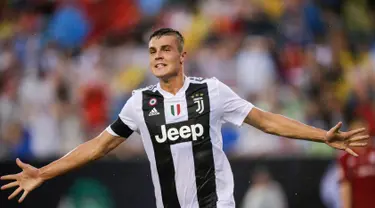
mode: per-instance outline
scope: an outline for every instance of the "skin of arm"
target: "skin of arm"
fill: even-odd
[[[80,167],[90,162],[101,158],[122,143],[124,140],[123,138],[114,136],[110,134],[106,131],[103,131],[100,135],[80,145],[67,154],[61,158],[39,169],[39,175],[41,179],[46,180],[50,179],[68,172],[72,170]]]
[[[312,141],[317,142],[325,142],[325,136],[327,133],[327,131],[309,126],[297,121],[278,114],[276,114],[260,110],[254,107],[250,112],[246,118],[244,122],[257,128],[261,130],[266,133],[295,139],[299,139]]]
[[[23,162],[17,158],[16,163],[23,170],[17,174],[13,174],[0,177],[1,180],[13,180],[13,181],[1,187],[1,190],[17,187],[17,189],[7,198],[10,200],[23,191],[22,197],[18,200],[20,204],[29,193],[39,186],[45,181],[51,179],[75,169],[76,169],[90,162],[101,158],[122,143],[124,139],[110,134],[106,130],[96,137],[80,145],[66,155],[55,161],[39,169]]]

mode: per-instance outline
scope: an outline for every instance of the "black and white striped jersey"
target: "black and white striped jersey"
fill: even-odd
[[[232,170],[223,149],[221,127],[223,123],[228,122],[240,126],[252,108],[252,104],[238,96],[227,86],[215,78],[206,79],[190,77],[185,77],[184,86],[174,95],[161,89],[160,84],[150,87],[134,91],[132,96],[127,102],[119,114],[119,119],[107,128],[107,131],[113,135],[127,137],[134,131],[141,134],[145,150],[150,163],[153,183],[155,191],[156,202],[158,208],[235,208],[233,192],[234,186]]]

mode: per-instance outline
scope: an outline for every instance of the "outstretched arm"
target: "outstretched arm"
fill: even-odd
[[[365,131],[365,128],[357,129],[347,132],[343,132],[339,131],[341,126],[341,122],[331,129],[327,131],[321,129],[306,125],[302,123],[292,119],[286,117],[281,115],[263,111],[254,107],[250,112],[246,118],[244,122],[257,128],[267,133],[280,136],[296,139],[306,140],[325,143],[334,148],[347,151],[349,153],[355,156],[358,156],[355,152],[350,149],[350,147],[366,146],[370,135],[359,135]]]
[[[120,113],[118,118],[99,135],[96,137],[82,144],[61,158],[39,169],[24,163],[17,159],[17,165],[23,170],[20,173],[1,177],[2,180],[14,180],[14,181],[0,188],[3,189],[1,190],[19,186],[9,197],[10,200],[17,195],[23,190],[25,190],[18,202],[22,202],[29,192],[40,186],[43,182],[47,180],[63,174],[80,167],[90,162],[98,159],[104,156],[123,142],[124,138],[128,138],[137,128],[137,124],[134,120],[134,97],[133,95],[126,103]]]
[[[65,173],[69,171],[80,167],[90,162],[101,158],[122,143],[124,139],[120,137],[116,137],[110,134],[106,131],[103,131],[99,136],[80,145],[60,159],[55,161],[48,165],[44,167],[40,168],[40,175],[43,180],[47,180],[55,177]]]
[[[18,187],[9,197],[8,199],[12,199],[23,190],[25,190],[18,202],[22,202],[29,192],[40,186],[45,181],[68,172],[72,170],[80,167],[90,162],[98,159],[104,156],[124,141],[123,138],[112,135],[105,131],[93,139],[82,144],[61,158],[39,169],[36,168],[17,159],[17,165],[23,170],[20,173],[1,177],[1,180],[14,180],[14,181],[1,187],[2,190],[13,187]]]

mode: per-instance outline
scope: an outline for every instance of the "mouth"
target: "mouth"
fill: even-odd
[[[160,69],[167,66],[168,65],[163,63],[159,63],[155,65],[155,68]]]

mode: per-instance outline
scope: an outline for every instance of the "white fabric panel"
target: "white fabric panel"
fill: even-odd
[[[217,208],[235,208],[235,203],[233,195],[234,185],[233,177],[231,168],[228,160],[223,150],[223,143],[221,133],[221,122],[220,118],[223,112],[220,103],[225,99],[220,92],[218,86],[218,80],[214,79],[210,81],[209,80],[208,84],[210,103],[211,110],[210,119],[210,133],[213,150],[214,162],[215,166],[216,186],[218,199]]]
[[[182,208],[192,208],[199,207],[197,196],[195,173],[194,158],[192,150],[192,142],[186,142],[182,143],[171,145],[171,151],[175,169],[175,174],[177,194],[180,204]]]

